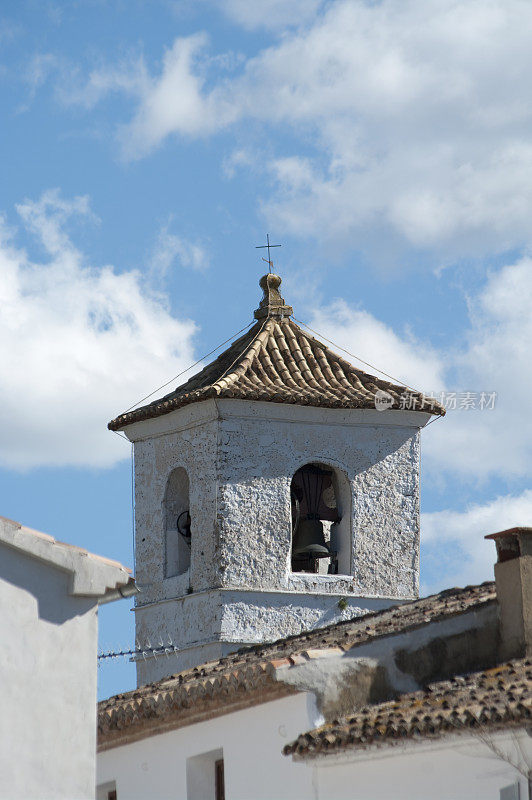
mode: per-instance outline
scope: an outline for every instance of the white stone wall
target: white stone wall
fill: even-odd
[[[417,597],[419,560],[419,428],[427,422],[429,415],[413,412],[326,409],[234,400],[213,400],[194,404],[164,416],[129,426],[125,432],[135,444],[136,574],[141,593],[137,599],[137,637],[141,645],[169,641],[183,648],[214,642],[242,643],[270,640],[370,610],[372,597],[390,602]],[[336,470],[347,496],[342,499],[343,524],[351,527],[351,567],[350,574],[337,576],[292,574],[290,568],[291,544],[290,482],[297,469],[308,462],[323,462]],[[164,498],[168,477],[175,467],[184,467],[189,477],[192,526],[191,561],[187,574],[164,578],[165,542]],[[245,594],[231,605],[214,589],[239,589]],[[266,604],[257,604],[250,592],[271,592]],[[156,679],[147,664],[139,668],[143,681]],[[337,607],[338,599],[346,597],[347,607],[343,612]]]
[[[157,424],[165,417],[130,427],[134,429],[142,427],[143,436],[135,441],[135,511],[136,533],[136,579],[144,592],[141,602],[183,595],[192,589],[197,591],[219,585],[217,539],[215,528],[217,493],[217,446],[219,425],[214,404],[202,403],[184,409],[169,416],[174,424],[160,433]],[[189,479],[190,510],[192,521],[191,566],[188,574],[165,578],[165,513],[164,500],[169,475],[177,467],[185,468]]]
[[[300,590],[299,575],[293,577],[290,571],[291,532],[290,487],[292,476],[300,466],[310,462],[324,462],[348,477],[351,491],[352,576],[352,591],[357,594],[398,598],[414,598],[418,592],[419,514],[419,429],[408,424],[399,412],[350,411],[225,400],[220,402],[220,448],[218,466],[219,493],[218,512],[222,577],[222,585]],[[338,589],[344,591],[344,582],[339,578]]]

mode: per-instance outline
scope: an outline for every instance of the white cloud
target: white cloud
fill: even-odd
[[[139,103],[133,120],[120,131],[120,138],[125,156],[132,159],[145,155],[161,144],[169,135],[176,134],[187,137],[203,136],[223,126],[233,118],[233,111],[221,97],[215,101],[213,96],[203,92],[204,81],[197,67],[199,55],[206,45],[206,37],[202,33],[191,36],[176,39],[172,47],[164,53],[161,74],[144,82],[139,93]]]
[[[492,274],[478,295],[470,300],[471,325],[464,350],[449,355],[448,371],[454,373],[453,378],[458,390],[498,392],[495,410],[473,411],[451,411],[443,421],[431,426],[425,434],[425,448],[434,470],[443,468],[475,478],[496,474],[507,476],[527,476],[532,469],[532,427],[529,421],[529,408],[532,395],[532,375],[529,346],[532,339],[532,259],[527,257]]]
[[[230,153],[222,162],[222,170],[225,177],[231,179],[234,177],[239,169],[246,168],[252,170],[256,167],[257,161],[257,155],[246,148],[237,148]]]
[[[532,490],[527,490],[517,495],[500,496],[483,505],[479,504],[473,505],[463,511],[448,510],[422,514],[421,525],[423,549],[425,553],[424,566],[432,575],[423,588],[423,593],[438,591],[448,586],[450,579],[456,585],[474,584],[493,579],[493,566],[496,560],[495,543],[484,539],[485,535],[519,525],[530,525],[532,518]]]
[[[259,3],[254,3],[247,0],[225,0],[220,4],[225,14],[238,24],[247,29],[268,28],[274,30],[281,31],[287,26],[303,24],[312,19],[322,4],[322,0],[263,0]]]
[[[318,332],[360,358],[392,376],[396,382],[406,383],[414,388],[444,387],[444,367],[441,355],[425,343],[421,342],[406,331],[400,336],[384,323],[365,311],[351,308],[341,299],[324,308],[314,309],[310,325]],[[345,357],[360,368],[387,380],[388,378],[349,356]]]
[[[107,421],[144,395],[149,387],[155,388],[194,361],[191,341],[196,327],[190,321],[172,318],[161,298],[152,294],[135,271],[117,274],[111,266],[96,267],[87,264],[63,229],[70,216],[89,214],[87,198],[63,199],[58,192],[47,192],[36,202],[27,201],[17,208],[26,230],[38,238],[47,255],[42,261],[31,260],[25,250],[15,245],[13,235],[3,226],[0,238],[0,336],[3,346],[0,398],[5,423],[0,433],[0,464],[9,468],[26,468],[45,465],[109,466],[130,454],[126,445],[106,429]]]
[[[88,196],[79,196],[69,200],[62,198],[58,190],[50,190],[43,194],[37,202],[27,201],[16,206],[17,211],[22,219],[27,230],[39,239],[47,253],[53,256],[63,255],[70,264],[79,262],[79,254],[71,242],[64,227],[69,218],[76,215],[95,219],[90,210]]]
[[[82,79],[79,71],[63,65],[60,78],[56,87],[56,96],[63,105],[79,105],[87,109],[91,109],[98,103],[112,93],[122,93],[130,96],[139,101],[150,89],[150,80],[142,56],[128,58],[115,66],[102,65],[91,70],[86,80]]]
[[[532,80],[532,51],[528,37],[532,22],[532,5],[524,0],[463,0],[383,0],[375,4],[356,0],[336,0],[317,13],[317,4],[271,0],[266,7],[235,0],[225,0],[224,9],[240,24],[254,27],[269,19],[281,26],[297,21],[303,7],[306,26],[285,29],[280,41],[247,59],[238,72],[206,74],[218,57],[210,57],[203,33],[179,39],[164,53],[162,66],[151,73],[137,62],[128,70],[94,72],[84,92],[94,98],[114,89],[134,95],[136,106],[132,118],[119,132],[127,158],[143,157],[174,134],[188,139],[211,135],[232,124],[240,123],[242,147],[258,130],[248,122],[255,119],[268,128],[268,146],[278,151],[268,164],[276,187],[264,209],[272,226],[299,235],[319,236],[369,247],[388,233],[396,249],[412,246],[436,254],[439,261],[509,249],[529,242],[532,211],[532,112],[527,89]],[[307,155],[282,152],[272,133],[288,130],[304,144]]]
[[[63,71],[56,88],[57,98],[65,105],[78,105],[90,110],[110,94],[121,93],[131,97],[137,105],[132,119],[118,128],[117,135],[123,157],[130,161],[146,156],[164,142],[167,137],[174,135],[190,138],[208,135],[223,127],[234,119],[238,111],[221,93],[213,90],[210,94],[204,90],[206,70],[214,64],[220,69],[228,69],[236,60],[230,53],[216,57],[207,57],[204,53],[208,40],[205,34],[198,33],[187,37],[176,38],[172,46],[164,51],[160,68],[151,75],[147,69],[142,55],[127,57],[116,65],[102,64],[92,69],[85,81],[77,70]]]
[[[36,53],[27,63],[21,74],[21,79],[28,89],[28,97],[25,103],[20,106],[19,111],[27,111],[37,92],[54,76],[54,93],[56,100],[63,106],[77,105],[87,110],[91,110],[101,101],[114,92],[125,94],[137,100],[149,90],[149,77],[142,54],[129,53],[114,64],[102,63],[93,66],[86,77],[81,69],[63,56],[52,53]]]
[[[526,257],[491,274],[477,295],[469,299],[470,319],[463,347],[440,352],[423,341],[416,340],[407,330],[397,332],[365,311],[351,308],[343,300],[315,310],[310,324],[321,334],[392,376],[396,382],[403,382],[428,394],[444,390],[457,393],[457,410],[449,409],[445,417],[426,428],[422,435],[424,466],[432,476],[441,479],[448,476],[476,482],[495,476],[515,479],[526,477],[532,471],[532,426],[529,421],[529,408],[532,395],[532,370],[530,366],[530,344],[532,337],[532,258]],[[460,410],[460,393],[474,392],[477,409]],[[478,409],[481,392],[497,394],[495,408]],[[360,364],[362,369],[373,370]]]
[[[210,265],[210,257],[206,249],[201,243],[191,241],[184,237],[169,232],[168,226],[164,226],[160,231],[150,260],[150,273],[159,280],[164,278],[176,260],[181,266],[200,271],[205,270]]]
[[[19,106],[18,111],[20,113],[27,111],[34,99],[37,92],[46,82],[52,73],[57,70],[60,62],[58,58],[54,54],[48,53],[38,53],[33,56],[27,64],[23,73],[23,79],[28,88],[28,96],[25,102]]]
[[[275,161],[272,165],[280,194],[269,203],[271,224],[283,224],[295,234],[326,230],[331,238],[367,240],[366,229],[388,230],[409,245],[445,252],[449,258],[465,253],[477,254],[529,241],[529,223],[532,206],[532,148],[530,144],[532,113],[526,98],[526,76],[532,77],[532,56],[525,33],[532,23],[532,6],[517,0],[483,3],[472,0],[459,4],[437,0],[409,0],[403,3],[388,0],[378,3],[338,2],[310,30],[290,36],[249,63],[244,86],[254,103],[247,113],[256,113],[269,95],[268,111],[278,123],[291,125],[296,130],[314,130],[320,156],[305,160],[297,169],[296,159]]]

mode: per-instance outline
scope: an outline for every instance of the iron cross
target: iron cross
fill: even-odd
[[[270,244],[269,239],[269,234],[267,234],[267,244],[262,246],[256,246],[256,249],[262,249],[267,248],[268,258],[263,260],[268,263],[269,270],[270,274],[272,271],[273,263],[270,257],[270,247],[278,247],[283,246],[279,244],[275,245]]]

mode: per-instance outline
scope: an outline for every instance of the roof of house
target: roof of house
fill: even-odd
[[[445,415],[445,409],[435,400],[407,387],[380,379],[357,368],[300,328],[291,318],[292,308],[286,305],[278,290],[282,278],[270,273],[260,280],[265,295],[256,313],[257,323],[210,364],[182,385],[158,400],[120,415],[109,423],[110,430],[118,430],[132,423],[166,414],[188,404],[212,398],[225,398],[350,409],[375,409],[375,394],[379,389],[391,396],[390,410],[405,408],[405,392],[409,410],[423,411],[437,415]]]
[[[106,749],[154,733],[199,721],[203,718],[221,714],[295,692],[294,688],[276,681],[275,673],[278,668],[303,663],[333,652],[340,654],[378,637],[401,633],[496,602],[495,586],[492,581],[477,586],[449,589],[435,595],[381,611],[281,639],[273,643],[248,647],[219,660],[202,665],[100,702],[98,720],[100,749]]]
[[[131,570],[118,562],[92,553],[78,546],[64,543],[45,533],[31,529],[5,517],[0,517],[0,543],[62,570],[71,573],[72,577],[70,592],[73,595],[98,597],[101,602],[117,597],[130,595],[136,591],[134,579],[131,575]]]
[[[364,748],[371,745],[392,745],[406,740],[436,738],[444,734],[462,732],[483,732],[502,727],[506,728],[529,723],[532,716],[532,659],[525,658],[504,663],[485,671],[456,676],[451,679],[428,685],[424,690],[402,695],[395,700],[367,706],[345,720],[324,725],[300,736],[284,748],[284,754],[302,757],[312,757],[336,753],[350,749]]]

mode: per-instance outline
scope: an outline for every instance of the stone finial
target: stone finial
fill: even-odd
[[[290,316],[293,312],[293,307],[286,305],[279,291],[279,287],[282,281],[281,277],[272,273],[264,275],[258,283],[263,290],[264,294],[263,298],[260,302],[259,307],[254,313],[255,319],[260,319],[272,316]]]

